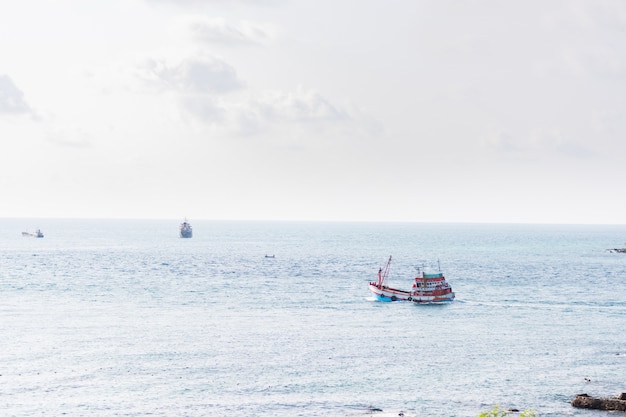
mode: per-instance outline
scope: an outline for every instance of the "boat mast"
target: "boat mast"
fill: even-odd
[[[384,269],[379,269],[378,282],[378,286],[381,288],[389,273],[390,264],[392,257],[393,256],[390,256]]]

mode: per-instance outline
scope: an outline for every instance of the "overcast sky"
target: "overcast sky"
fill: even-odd
[[[399,221],[439,222],[626,223],[626,3],[622,1],[531,1],[361,0],[113,0],[106,1],[26,0],[0,5],[0,217],[147,218]]]

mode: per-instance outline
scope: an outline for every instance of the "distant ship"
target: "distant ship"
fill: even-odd
[[[187,221],[187,218],[183,223],[181,223],[179,228],[180,230],[180,237],[183,238],[192,238],[193,234],[192,227]]]
[[[44,236],[44,235],[39,228],[36,231],[32,233],[30,232],[22,232],[22,236],[34,237],[39,238],[43,238]]]
[[[607,249],[606,251],[610,253],[626,253],[626,248],[615,248],[611,249]]]
[[[626,253],[626,247],[622,247],[624,248],[618,248],[606,249],[606,252],[613,253]]]

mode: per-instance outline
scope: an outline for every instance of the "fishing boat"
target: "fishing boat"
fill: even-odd
[[[606,252],[613,253],[626,253],[626,248],[615,248],[611,249],[607,249]]]
[[[450,286],[441,272],[431,273],[426,273],[423,267],[418,267],[418,272],[414,279],[411,290],[405,290],[389,287],[386,283],[392,258],[390,256],[384,269],[380,267],[377,281],[369,282],[369,289],[379,301],[391,302],[392,301],[406,301],[424,304],[436,304],[454,301],[455,295]]]
[[[192,226],[189,223],[186,218],[182,224],[181,222],[179,229],[181,238],[192,238],[193,234]]]
[[[626,253],[626,247],[622,248],[618,248],[606,249],[606,252],[613,253]]]
[[[44,235],[39,228],[34,232],[22,232],[22,236],[34,237],[39,238],[43,238],[44,236]]]

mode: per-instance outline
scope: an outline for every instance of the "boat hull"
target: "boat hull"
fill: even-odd
[[[27,232],[22,232],[22,236],[39,238],[43,238],[44,236],[42,232],[38,231],[33,233]]]
[[[180,238],[192,238],[193,234],[193,230],[191,225],[185,220],[184,222],[180,224],[179,230],[179,234]]]
[[[392,288],[385,286],[379,286],[374,283],[370,283],[369,288],[377,300],[385,302],[406,301],[424,304],[440,304],[452,302],[454,300],[455,296],[453,292],[439,291],[417,291],[411,292],[403,290]]]

